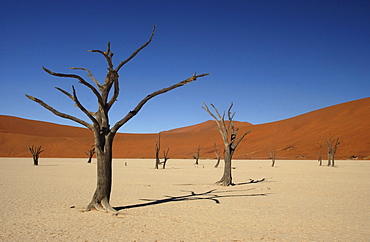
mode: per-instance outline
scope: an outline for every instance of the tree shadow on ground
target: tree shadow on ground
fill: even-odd
[[[249,181],[245,182],[238,183],[234,184],[234,183],[231,185],[235,186],[244,185],[254,183],[258,183],[262,182],[266,180],[266,178],[261,178],[263,179],[257,180],[250,179]]]
[[[191,194],[180,196],[166,196],[162,199],[139,199],[148,202],[136,204],[116,207],[115,208],[117,211],[127,209],[143,207],[161,204],[172,202],[191,201],[208,200],[215,202],[216,204],[220,204],[220,198],[243,197],[266,196],[269,194],[267,193],[262,193],[246,194],[244,193],[255,189],[253,188],[249,189],[241,190],[229,190],[225,191],[225,190],[221,191],[214,189],[204,192],[197,193],[193,191],[188,191],[180,190],[183,192],[187,192]]]

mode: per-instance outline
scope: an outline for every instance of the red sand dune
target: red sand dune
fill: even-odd
[[[339,135],[341,142],[336,157],[338,159],[347,159],[352,156],[364,159],[370,159],[370,97],[325,108],[284,120],[265,124],[255,125],[245,122],[235,122],[235,127],[240,128],[239,135],[251,129],[252,132],[245,137],[235,152],[234,159],[266,159],[270,148],[277,150],[277,159],[317,159],[320,148],[318,142],[323,143],[321,137],[328,138],[330,132],[335,139]],[[67,126],[0,115],[0,157],[30,157],[28,145],[42,146],[44,150],[40,157],[58,157],[63,158],[86,157],[85,153],[93,144],[92,132],[87,129]],[[202,145],[201,158],[215,158],[213,150],[213,142],[216,141],[220,151],[223,145],[215,121],[207,121],[200,124],[172,130],[161,132],[161,146],[164,150],[170,147],[169,158],[192,158],[196,151],[198,146]],[[158,138],[158,134],[126,134],[119,133],[114,140],[114,158],[154,158],[155,153],[155,142]],[[325,159],[325,151],[322,155]]]

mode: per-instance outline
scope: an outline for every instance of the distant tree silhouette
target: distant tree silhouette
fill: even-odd
[[[45,150],[41,150],[41,146],[37,147],[34,147],[34,145],[30,146],[32,147],[28,146],[33,158],[33,162],[35,166],[38,166],[38,161],[40,153],[41,153]]]
[[[219,165],[221,158],[219,154],[219,152],[216,145],[216,141],[214,141],[214,152],[216,156],[217,160],[217,161],[214,167],[217,168]]]
[[[95,84],[95,86],[91,84],[79,75],[71,74],[56,73],[48,69],[43,67],[44,71],[51,75],[58,77],[73,78],[92,91],[97,100],[97,111],[90,111],[85,108],[78,98],[74,86],[72,86],[72,94],[60,88],[56,88],[70,98],[81,111],[87,116],[91,123],[85,121],[74,116],[63,113],[55,109],[39,99],[32,96],[25,95],[30,99],[38,103],[56,115],[60,117],[72,120],[86,127],[92,131],[94,135],[94,143],[97,160],[97,186],[91,201],[85,210],[88,211],[95,209],[116,214],[117,212],[110,204],[110,199],[112,183],[112,150],[114,138],[118,130],[139,112],[144,105],[151,99],[159,95],[185,85],[207,75],[203,74],[199,75],[195,74],[185,80],[166,88],[161,89],[150,94],[145,97],[130,111],[120,120],[111,126],[109,120],[109,112],[119,96],[119,72],[121,68],[131,60],[143,49],[151,43],[155,30],[155,25],[148,41],[130,55],[127,59],[123,61],[115,68],[112,59],[114,54],[111,51],[109,42],[106,51],[98,50],[89,50],[92,52],[100,54],[106,59],[108,67],[104,83],[102,84],[92,75],[91,71],[85,68],[70,68],[76,70],[82,70],[86,72],[89,77]],[[109,92],[113,89],[113,93]]]
[[[158,169],[160,164],[159,151],[160,153],[160,132],[158,135],[158,140],[155,141],[155,158],[156,156],[155,165],[155,169]]]
[[[167,151],[163,150],[164,156],[163,154],[163,159],[164,159],[162,163],[163,166],[162,167],[164,170],[166,168],[166,164],[169,158],[168,153],[169,153],[169,149],[171,148],[168,147]]]
[[[269,155],[272,162],[271,168],[272,167],[276,166],[275,165],[276,157],[276,149],[269,149]]]
[[[328,162],[327,166],[335,166],[335,156],[338,147],[341,143],[339,140],[339,136],[335,139],[333,139],[331,133],[329,137],[327,140],[324,140],[324,138],[321,138],[326,145],[327,149],[327,152]],[[320,143],[318,144],[322,147],[323,147]]]
[[[318,153],[318,158],[319,166],[322,166],[322,154],[320,150]]]
[[[232,115],[231,111],[233,104],[232,102],[227,112],[228,118],[228,124],[225,123],[225,113],[221,116],[216,107],[212,104],[210,104],[213,108],[216,114],[212,113],[209,109],[207,105],[203,101],[203,109],[209,113],[215,120],[218,126],[219,131],[221,135],[225,146],[224,159],[225,166],[224,167],[224,172],[222,178],[215,183],[220,185],[225,186],[233,185],[232,180],[232,176],[231,171],[232,167],[231,165],[232,157],[236,149],[239,144],[243,139],[250,131],[245,132],[240,138],[237,138],[237,134],[239,129],[235,129],[233,119],[235,112]]]
[[[91,163],[93,155],[95,154],[95,147],[93,146],[92,148],[88,150],[89,151],[84,153],[89,157],[87,163]]]
[[[195,161],[195,165],[198,165],[199,164],[198,160],[199,162],[200,155],[200,151],[202,148],[202,147],[200,144],[197,148],[197,151],[194,156]]]

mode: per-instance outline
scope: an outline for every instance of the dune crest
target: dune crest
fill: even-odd
[[[234,156],[235,159],[268,159],[268,149],[272,148],[277,150],[276,159],[317,159],[320,148],[317,142],[322,141],[321,137],[327,138],[330,132],[334,137],[339,136],[343,143],[339,146],[336,159],[347,159],[354,157],[361,159],[370,159],[370,142],[368,138],[370,133],[370,98],[365,98],[328,107],[287,119],[270,123],[255,125],[245,122],[235,122],[235,126],[242,132],[252,130],[238,147]],[[85,153],[93,143],[92,133],[87,129],[25,119],[9,116],[0,115],[0,141],[2,145],[0,152],[0,157],[29,157],[28,144],[40,146],[45,150],[41,157],[80,158],[86,157]],[[161,144],[163,148],[170,147],[170,158],[192,158],[198,146],[202,145],[201,158],[215,158],[213,151],[213,142],[216,141],[219,147],[223,144],[215,122],[211,120],[202,123],[172,130],[161,132]],[[115,158],[154,158],[154,147],[158,134],[131,134],[117,133],[113,150]],[[322,155],[325,159],[325,151]]]

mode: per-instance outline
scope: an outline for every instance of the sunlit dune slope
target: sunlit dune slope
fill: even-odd
[[[267,159],[269,149],[277,149],[277,158],[292,159],[318,159],[318,153],[321,149],[317,142],[324,144],[321,138],[328,139],[331,133],[334,139],[339,135],[341,142],[336,157],[338,159],[347,159],[351,157],[357,157],[361,159],[370,158],[370,97],[321,109],[288,119],[265,124],[255,125],[245,122],[235,122],[235,126],[240,129],[239,136],[249,130],[253,131],[240,143],[233,158],[244,159]],[[0,157],[29,157],[28,145],[42,146],[44,151],[40,157],[59,157],[63,158],[78,157],[86,157],[86,153],[93,144],[92,132],[86,129],[24,119],[8,116],[0,116],[0,140],[1,146]],[[202,146],[201,153],[201,158],[215,158],[213,144],[215,140],[221,154],[224,148],[215,121],[207,121],[202,123],[168,131],[161,132],[161,149],[171,148],[169,154],[170,158],[193,158],[198,146]],[[158,134],[124,134],[118,133],[114,142],[114,158],[153,158],[155,154],[155,142],[158,138]],[[324,149],[322,157],[326,157]]]

